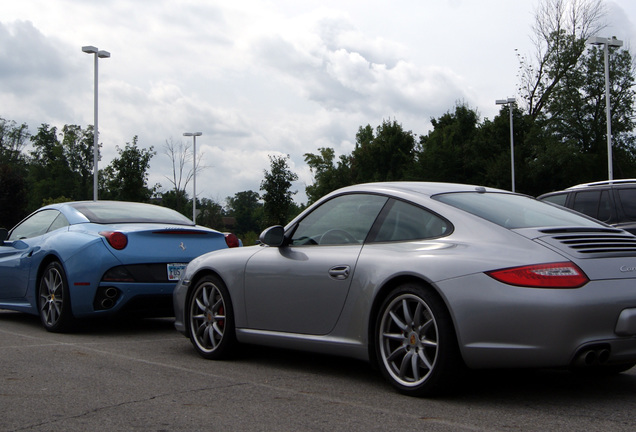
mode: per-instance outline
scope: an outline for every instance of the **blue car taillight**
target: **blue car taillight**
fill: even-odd
[[[108,242],[110,246],[117,250],[122,250],[127,246],[128,242],[128,238],[124,233],[116,231],[103,231],[99,233],[99,234],[105,237]]]

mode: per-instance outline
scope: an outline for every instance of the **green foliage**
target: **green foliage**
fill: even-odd
[[[139,148],[137,145],[138,137],[134,135],[132,143],[127,143],[123,149],[116,147],[120,157],[115,157],[105,169],[100,171],[100,199],[107,199],[125,201],[148,202],[157,188],[147,188],[148,171],[151,158],[156,154],[152,146],[148,149]]]
[[[265,228],[262,223],[263,217],[263,205],[260,201],[260,195],[256,192],[249,190],[250,191],[238,192],[232,197],[226,197],[227,211],[228,215],[235,218],[236,222],[234,229],[234,233],[238,236],[244,235],[250,232],[260,232]]]
[[[33,149],[30,153],[29,176],[30,189],[29,198],[29,208],[34,210],[41,206],[45,199],[66,196],[88,198],[81,195],[79,191],[79,173],[73,171],[70,166],[67,157],[69,150],[65,148],[63,142],[59,142],[57,128],[44,124],[38,128],[38,133],[31,138]]]
[[[0,227],[11,228],[26,215],[28,203],[27,184],[27,177],[28,169],[26,157],[22,152],[30,135],[26,124],[18,125],[14,122],[0,118]]]
[[[193,216],[192,215],[192,207],[191,200],[185,190],[180,190],[175,189],[168,191],[161,193],[161,205],[175,210],[189,217]]]
[[[224,230],[223,218],[224,214],[223,208],[219,203],[207,198],[203,198],[199,201],[197,198],[197,206],[196,208],[198,212],[196,220],[197,224],[221,231]]]
[[[405,178],[414,161],[414,155],[415,139],[411,131],[406,132],[398,122],[394,120],[392,122],[386,121],[377,127],[375,135],[370,125],[359,128],[356,138],[356,146],[352,154],[351,160],[352,176],[355,183],[401,180]]]
[[[331,148],[319,148],[319,154],[308,153],[304,154],[304,160],[308,165],[314,177],[314,184],[306,186],[306,192],[309,204],[314,202],[321,197],[336,189],[353,184],[351,169],[351,157],[341,156],[337,165],[334,165],[335,151]]]
[[[298,176],[290,170],[287,164],[289,156],[270,156],[270,171],[264,171],[264,179],[261,183],[261,190],[265,191],[262,197],[264,202],[264,219],[267,225],[284,225],[293,215],[294,209],[292,196],[296,193],[291,191],[292,182],[297,180]]]
[[[457,105],[454,112],[448,112],[437,119],[430,119],[434,129],[426,135],[421,136],[419,146],[417,150],[417,164],[415,168],[415,177],[420,180],[433,181],[473,183],[485,167],[480,163],[480,159],[485,156],[476,145],[477,127],[479,118],[477,112],[464,105]]]
[[[26,214],[27,203],[26,196],[26,180],[24,176],[14,165],[1,163],[0,166],[0,227],[10,229],[22,219]]]

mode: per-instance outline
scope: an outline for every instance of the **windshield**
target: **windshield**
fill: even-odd
[[[503,193],[490,193],[462,192],[460,193],[450,193],[435,195],[434,199],[465,211],[509,229],[523,228],[576,226],[577,227],[593,227],[597,228],[605,226],[600,223],[566,209],[525,196]]]
[[[103,201],[95,202],[82,202],[70,204],[76,209],[87,217],[90,222],[104,224],[127,223],[156,223],[180,225],[194,225],[192,221],[183,215],[169,208],[148,204],[129,202]]]

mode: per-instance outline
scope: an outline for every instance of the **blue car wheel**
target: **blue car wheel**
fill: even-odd
[[[53,261],[47,265],[39,281],[38,294],[38,305],[39,313],[42,323],[47,331],[54,332],[62,332],[70,329],[73,321],[68,286],[64,270],[60,263]]]

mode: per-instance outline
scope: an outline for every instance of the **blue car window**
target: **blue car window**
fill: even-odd
[[[322,204],[306,216],[298,225],[291,239],[291,245],[334,245],[362,243],[365,239],[370,229],[388,199],[380,195],[360,194],[348,194],[336,197]]]
[[[60,228],[66,227],[70,225],[66,217],[61,213],[59,213],[47,230],[47,232],[50,232]]]
[[[32,215],[15,227],[11,232],[8,239],[10,241],[30,238],[41,235],[46,233],[60,214],[60,211],[49,209],[51,210],[46,210],[40,211]]]
[[[70,205],[85,216],[90,222],[102,224],[131,223],[159,223],[179,225],[194,226],[193,222],[185,216],[170,208],[154,205],[130,202],[102,201],[95,201],[89,202],[81,202],[71,203]]]

